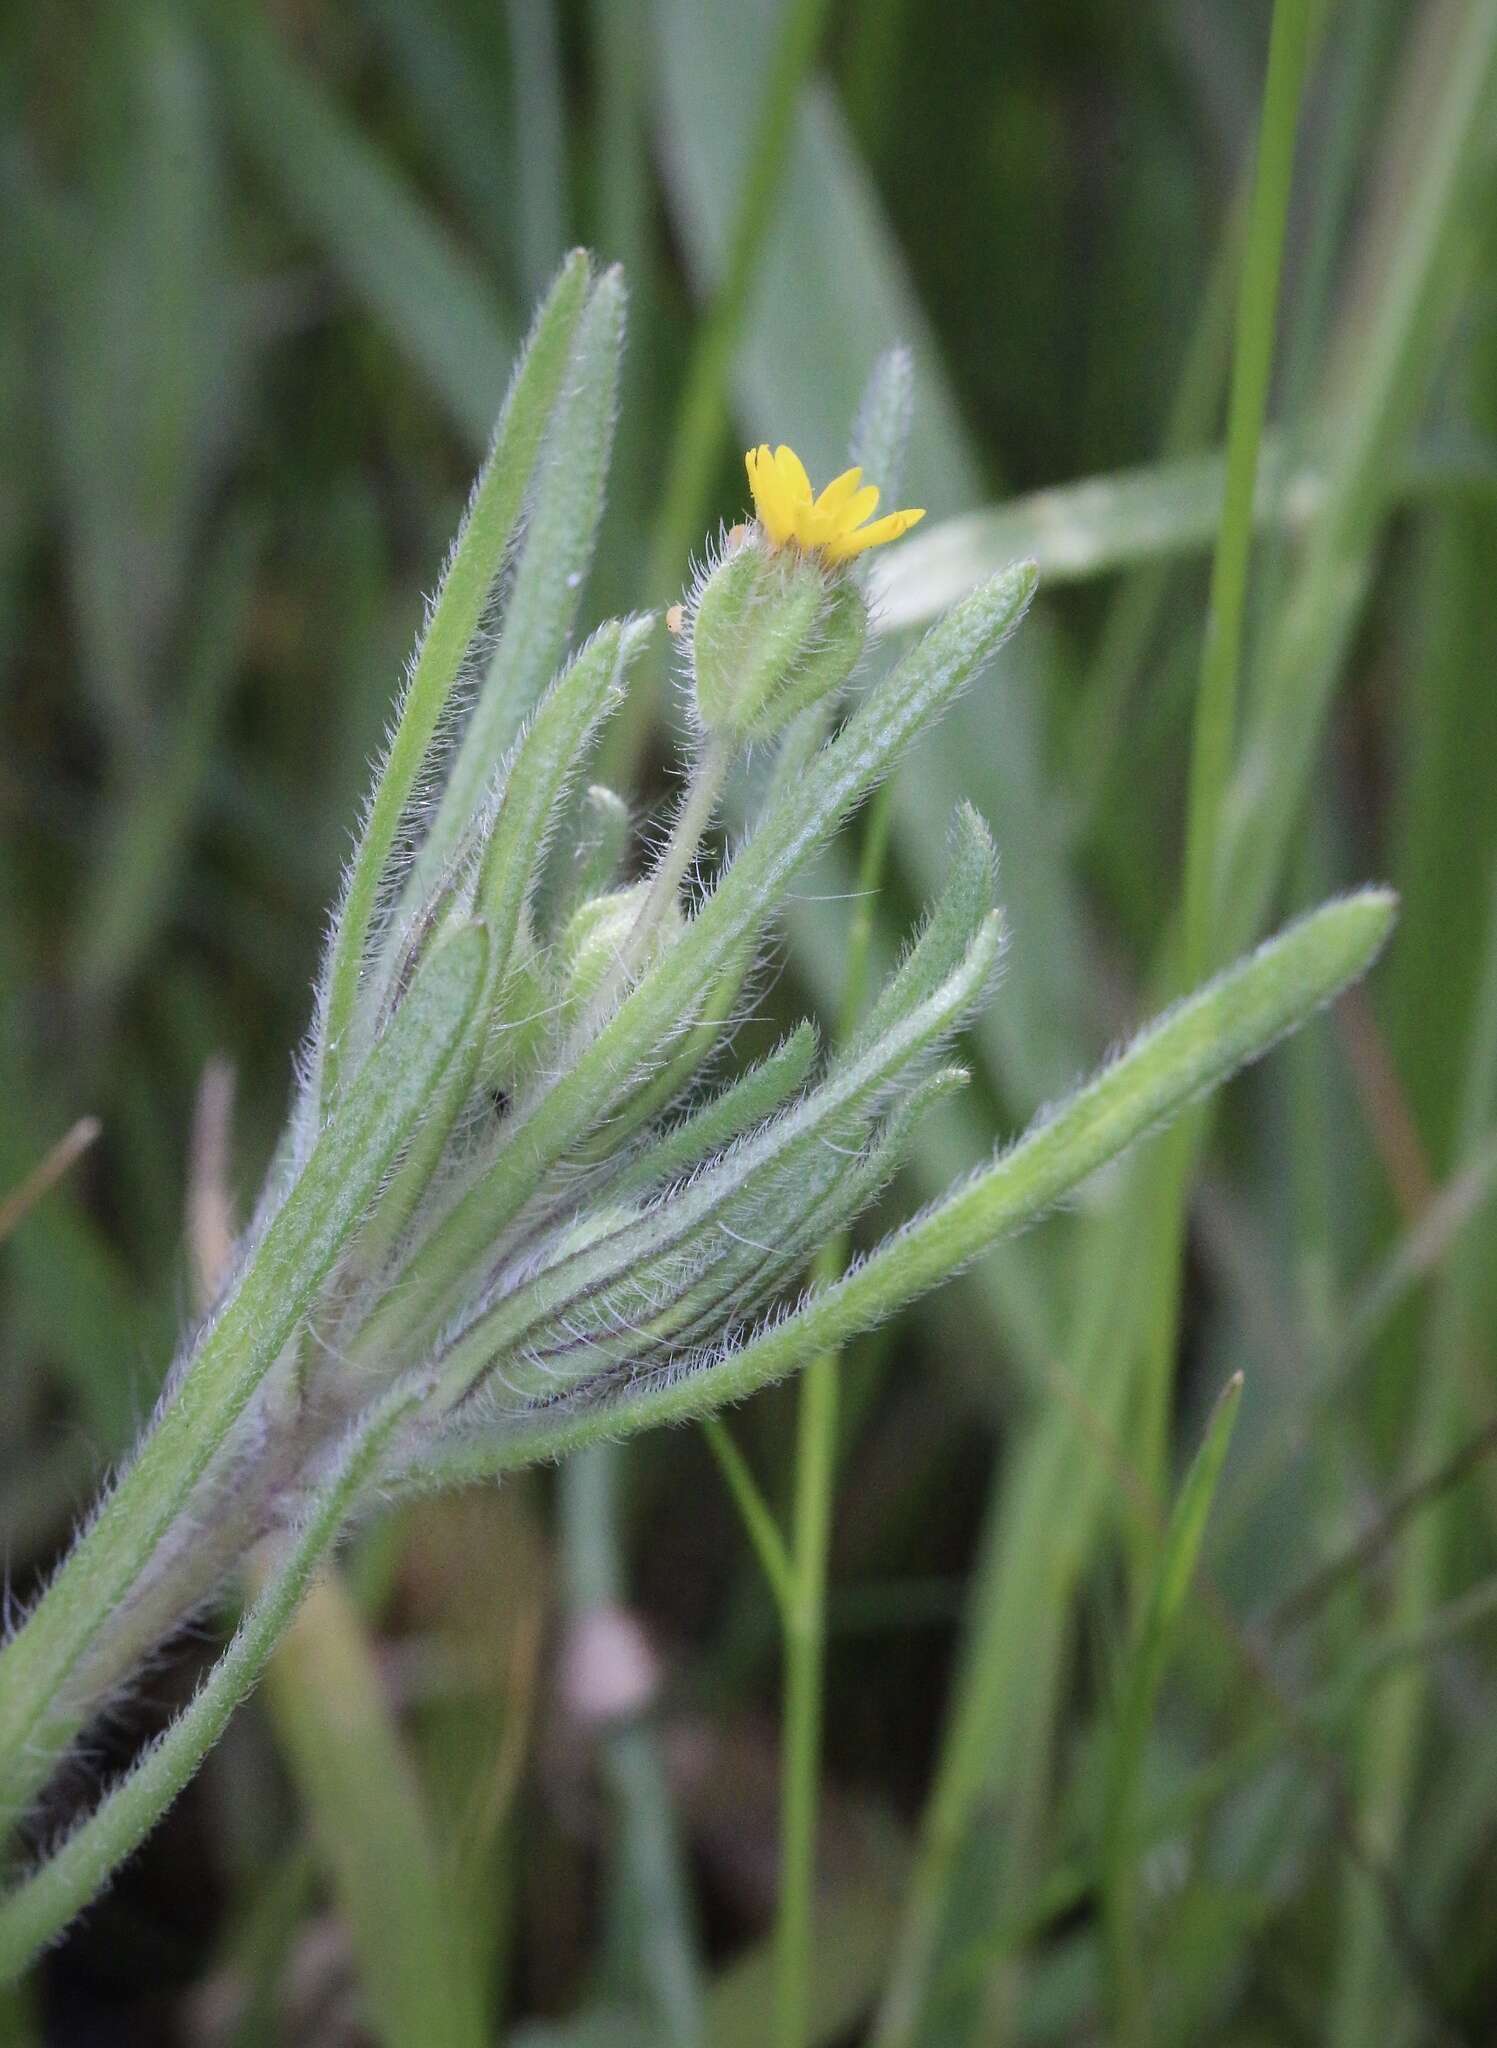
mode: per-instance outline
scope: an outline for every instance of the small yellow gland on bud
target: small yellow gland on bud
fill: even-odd
[[[857,587],[817,554],[773,547],[751,528],[709,573],[692,604],[691,645],[697,713],[706,731],[739,744],[773,737],[799,712],[842,685],[858,660],[867,631],[867,610]]]

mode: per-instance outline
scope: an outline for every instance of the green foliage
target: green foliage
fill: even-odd
[[[1095,7],[988,13],[673,1],[64,4],[0,24],[0,1099],[0,1530],[12,1599],[0,1672],[0,1785],[17,1834],[0,1893],[0,1977],[83,1921],[0,2005],[0,2031],[31,2048],[102,1993],[121,2037],[170,2023],[245,2043],[318,2038],[352,1973],[360,2023],[388,2048],[439,2040],[903,2043],[1483,2039],[1490,2023],[1496,1530],[1490,1258],[1497,970],[1490,194],[1497,32],[1488,4],[1276,6],[1258,18],[1208,0],[1185,42],[1130,32]],[[850,458],[926,524],[790,615],[691,617],[697,562],[743,513],[742,447],[789,439],[822,477]],[[214,1299],[164,1375],[184,1297],[183,1214]],[[1327,1022],[1310,1020],[1384,945],[1392,892],[1348,887],[1386,874],[1403,907],[1386,965]],[[693,683],[722,711],[752,622],[783,642],[703,733]],[[206,1763],[153,1860],[122,1863]],[[1212,1103],[1205,1096],[1302,1022],[1310,1027]]]
[[[675,884],[705,827],[724,761],[718,733],[700,757],[707,813],[689,800],[617,947],[619,967],[578,1007],[555,989],[553,1046],[490,1137],[455,1141],[486,1109],[479,1087],[489,1045],[517,1028],[503,991],[566,786],[612,703],[641,627],[606,625],[560,674],[494,774],[477,772],[538,691],[535,664],[555,662],[598,517],[619,345],[619,284],[600,280],[576,321],[572,365],[537,452],[537,483],[486,673],[413,853],[366,836],[331,946],[330,990],[355,962],[355,986],[321,1012],[289,1152],[235,1261],[224,1304],[186,1358],[134,1460],[3,1657],[5,1798],[21,1801],[65,1740],[206,1591],[194,1527],[206,1515],[236,1536],[219,1569],[276,1526],[275,1493],[313,1473],[348,1430],[362,1431],[408,1374],[432,1386],[416,1410],[414,1460],[443,1459],[448,1413],[467,1431],[479,1389],[500,1387],[498,1435],[523,1440],[527,1409],[599,1409],[613,1429],[659,1380],[702,1380],[708,1407],[738,1388],[743,1367],[719,1356],[725,1344],[873,1194],[906,1147],[930,1054],[975,1003],[998,955],[999,921],[986,905],[992,862],[972,821],[963,827],[971,853],[857,1045],[796,1101],[674,1183],[641,1132],[622,1154],[664,1187],[641,1209],[611,1199],[605,1153],[584,1205],[564,1201],[568,1156],[661,1065],[712,977],[771,915],[797,867],[1002,642],[1028,604],[1033,573],[1011,571],[952,609],[785,788],[687,925],[675,915]],[[1140,1111],[1109,1112],[1100,1094],[1056,1115],[1049,1143],[1061,1163],[996,1205],[1005,1228],[1037,1212],[1164,1110],[1254,1052],[1369,961],[1388,921],[1383,908],[1344,937],[1286,943],[1243,970],[1263,1008],[1237,1006],[1175,1054],[1151,1045]],[[890,1250],[904,1295],[935,1283],[993,1236],[976,1184],[910,1284],[911,1250],[932,1238],[932,1218]],[[719,621],[713,660],[757,674],[761,626],[755,616]],[[356,939],[382,843],[396,928],[368,951]],[[398,733],[369,816],[396,814],[414,778]],[[531,376],[567,306],[573,273],[562,274],[527,359]],[[772,578],[749,609],[796,614],[797,589]],[[501,485],[491,467],[469,529],[487,530]],[[478,586],[460,551],[448,584]]]

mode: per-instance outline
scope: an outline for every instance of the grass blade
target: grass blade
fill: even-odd
[[[310,1816],[313,1834],[349,1929],[371,2029],[383,2048],[478,2048],[489,2039],[477,1977],[463,1942],[460,1903],[445,1894],[442,1858],[412,1762],[392,1716],[374,1651],[358,1611],[335,1572],[314,1582],[265,1673],[265,1702]]]
[[[1163,1536],[1136,1641],[1128,1657],[1116,1711],[1104,1794],[1102,1868],[1110,1982],[1120,2040],[1141,2043],[1149,2041],[1145,1981],[1135,1899],[1135,1868],[1139,1847],[1136,1818],[1145,1750],[1157,1699],[1174,1641],[1174,1627],[1191,1582],[1238,1412],[1243,1382],[1240,1372],[1232,1378],[1215,1406],[1202,1443],[1181,1488]]]
[[[138,747],[129,757],[128,780],[117,791],[103,827],[103,845],[91,868],[91,885],[75,928],[73,974],[83,996],[106,1002],[136,966],[160,922],[202,802],[223,711],[240,670],[243,637],[261,536],[243,521],[219,538],[195,595],[192,644],[186,649],[178,692],[160,715],[160,743],[149,762]]]
[[[930,523],[874,565],[869,585],[878,629],[889,632],[926,623],[1006,562],[1021,557],[1034,558],[1047,589],[1163,562],[1208,550],[1221,522],[1225,470],[1222,453],[1182,457],[1043,489],[976,512]],[[1309,529],[1327,505],[1333,479],[1325,456],[1312,453],[1290,461],[1275,434],[1265,435],[1252,507],[1256,529],[1272,527],[1290,537]],[[1439,439],[1413,452],[1397,470],[1390,487],[1391,499],[1416,502],[1444,495],[1490,497],[1497,488],[1497,459],[1483,442]]]
[[[332,98],[285,50],[255,10],[238,5],[230,10],[202,11],[223,51],[222,77],[234,121],[248,146],[278,189],[285,204],[421,371],[470,445],[483,447],[504,393],[517,328],[497,292],[435,216],[365,140]]]

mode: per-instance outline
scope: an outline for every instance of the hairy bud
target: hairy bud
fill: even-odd
[[[569,1011],[579,1010],[601,989],[623,953],[646,901],[649,885],[640,883],[591,897],[580,904],[568,922],[562,940],[563,1000]],[[642,967],[651,964],[670,944],[682,927],[679,909],[670,904],[652,931]]]
[[[855,585],[816,554],[793,548],[772,548],[751,532],[711,570],[694,598],[691,622],[691,654],[698,716],[708,732],[741,742],[772,737],[796,714],[843,684],[860,657],[867,629],[867,609]]]

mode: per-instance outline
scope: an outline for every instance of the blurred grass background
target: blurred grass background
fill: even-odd
[[[1005,984],[969,1049],[975,1082],[885,1205],[901,1214],[1055,1097],[1171,983],[1191,740],[1269,8],[1203,0],[928,9],[912,0],[139,0],[57,0],[0,17],[0,1188],[14,1189],[80,1115],[103,1135],[8,1236],[0,1314],[0,1541],[13,1589],[29,1590],[150,1402],[192,1292],[184,1235],[195,1105],[210,1060],[234,1065],[233,1190],[247,1204],[275,1137],[322,929],[371,755],[537,291],[573,241],[628,265],[633,323],[611,504],[588,613],[671,599],[706,528],[742,510],[741,447],[784,437],[829,475],[874,357],[895,341],[914,350],[919,413],[900,500],[931,508],[884,582],[890,622],[911,624],[1011,554],[1038,555],[1047,594],[1002,668],[898,776],[867,943],[889,954],[939,871],[952,804],[971,797],[996,833],[1013,933]],[[1375,875],[1403,893],[1401,932],[1373,983],[1231,1092],[1198,1158],[1178,1279],[1158,1235],[1154,1151],[844,1361],[826,1615],[823,1804],[808,2036],[819,2041],[1478,2042],[1497,2028],[1497,1258],[1497,629],[1497,5],[1484,0],[1324,0],[1311,15],[1232,776],[1222,816],[1213,962],[1332,887]],[[763,2043],[773,2032],[781,1636],[753,1548],[701,1434],[682,1431],[549,1478],[409,1509],[362,1539],[189,1797],[0,2023],[18,2042]],[[847,854],[805,882],[755,1031],[807,1001],[838,1017],[857,877]],[[787,1388],[731,1418],[731,1445],[789,1514],[799,1398]],[[1191,1592],[1159,1602],[1196,1553],[1184,1473],[1235,1371],[1246,1383]],[[645,798],[667,790],[674,714],[661,672],[613,741],[612,771]],[[201,1648],[177,1645],[88,1760],[95,1774],[191,1686]],[[599,1722],[611,1687],[648,1711]]]

